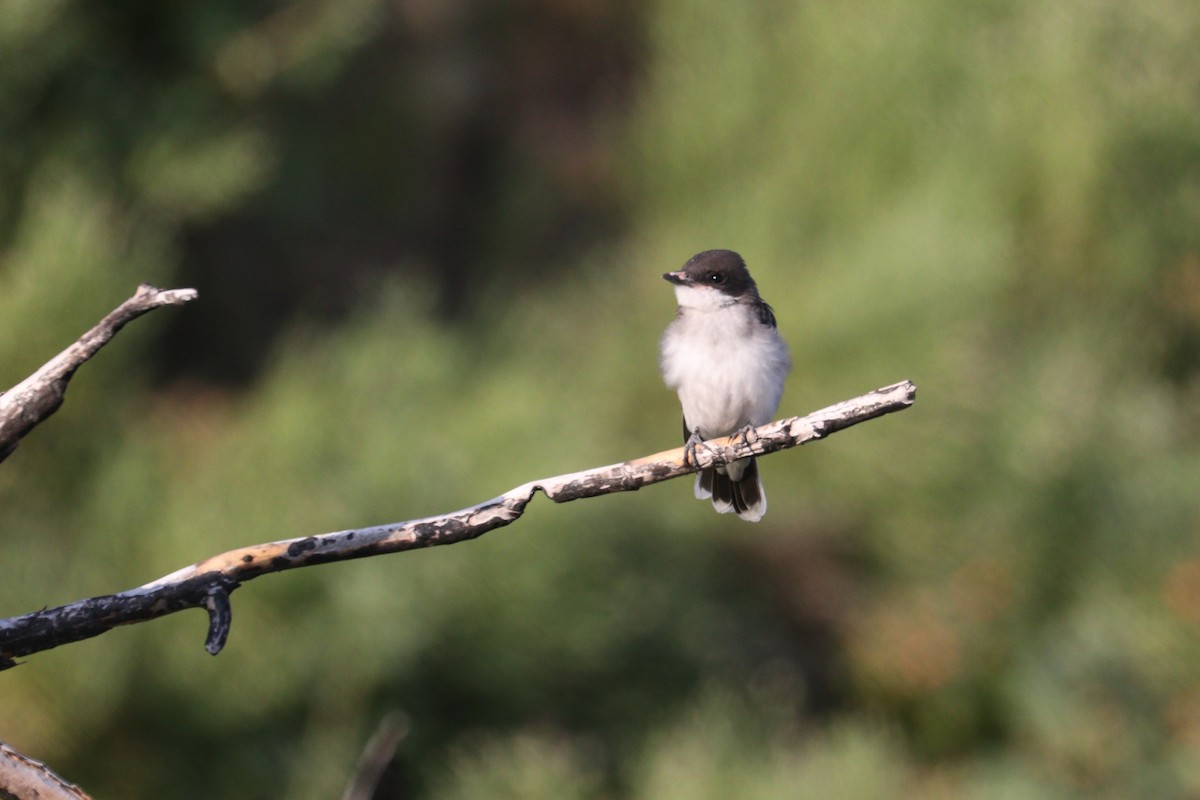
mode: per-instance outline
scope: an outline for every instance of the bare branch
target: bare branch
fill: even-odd
[[[92,598],[0,621],[0,670],[14,666],[18,657],[98,635],[116,626],[160,617],[186,608],[203,607],[209,611],[210,625],[206,647],[214,655],[223,647],[231,621],[229,595],[243,583],[260,575],[318,564],[454,543],[474,538],[518,519],[539,489],[555,503],[634,489],[685,475],[700,468],[751,455],[763,455],[817,440],[852,425],[909,407],[915,400],[916,386],[907,380],[801,417],[783,419],[758,427],[744,439],[740,435],[712,440],[706,448],[698,448],[695,466],[685,465],[683,447],[625,462],[529,482],[486,502],[441,516],[254,545],[219,554],[135,589],[117,594]]]
[[[127,323],[152,310],[165,305],[179,305],[197,298],[195,289],[161,290],[146,284],[141,284],[134,295],[111,312],[73,344],[53,358],[29,377],[6,392],[0,393],[0,462],[13,452],[22,438],[37,425],[53,414],[62,404],[69,381],[80,366],[95,355]]]
[[[27,757],[0,742],[0,798],[43,798],[47,800],[89,800],[89,796],[76,786],[64,780],[41,762]]]

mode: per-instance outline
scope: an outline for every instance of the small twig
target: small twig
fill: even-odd
[[[408,734],[409,722],[407,715],[397,710],[388,714],[382,719],[363,752],[354,775],[342,796],[341,800],[370,800],[374,797],[388,767],[393,760],[399,746]]]
[[[186,608],[205,607],[210,611],[210,628],[206,645],[210,653],[218,653],[226,638],[231,617],[228,596],[243,583],[264,574],[324,563],[455,543],[475,538],[517,520],[538,490],[557,503],[621,491],[629,491],[691,473],[696,469],[748,456],[766,454],[821,439],[836,431],[908,407],[915,401],[916,387],[907,380],[804,416],[783,419],[758,427],[752,435],[714,439],[698,450],[694,465],[685,465],[682,447],[630,461],[525,483],[487,502],[445,515],[361,529],[353,529],[250,546],[222,553],[132,590],[0,620],[0,670],[15,665],[14,658],[98,635],[116,626],[160,617]]]
[[[69,381],[80,366],[95,355],[127,323],[152,310],[165,305],[179,305],[197,298],[195,289],[161,290],[142,283],[134,295],[111,312],[80,338],[23,381],[0,395],[0,462],[13,452],[21,439],[37,425],[53,414],[62,404]]]
[[[213,655],[219,653],[223,648],[228,636],[232,622],[232,608],[229,593],[222,585],[216,584],[209,587],[205,605],[209,613],[209,628],[205,646],[206,651]]]

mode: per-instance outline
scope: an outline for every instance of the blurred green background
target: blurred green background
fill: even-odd
[[[21,380],[144,282],[199,288],[200,302],[139,320],[76,377],[65,407],[0,466],[0,616],[132,587],[232,546],[454,511],[532,479],[644,455],[678,444],[678,405],[657,374],[657,338],[673,314],[673,295],[658,275],[711,246],[740,250],[777,313],[797,365],[779,413],[797,415],[907,377],[921,388],[914,408],[763,463],[771,510],[758,527],[715,514],[681,481],[557,507],[540,497],[518,524],[463,545],[266,576],[235,593],[232,638],[217,659],[203,652],[204,614],[191,611],[35,656],[0,677],[0,738],[103,798],[337,798],[377,723],[398,710],[409,728],[379,798],[1200,798],[1200,6],[1191,0],[817,2],[353,0],[86,3],[69,0],[0,1],[0,387]]]

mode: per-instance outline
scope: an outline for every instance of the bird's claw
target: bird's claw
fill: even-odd
[[[750,447],[755,442],[759,440],[755,426],[748,424],[737,432],[737,436],[746,447]]]
[[[683,462],[685,467],[696,467],[698,463],[697,452],[699,448],[703,448],[711,454],[716,455],[715,451],[704,442],[697,429],[693,431],[687,440],[684,445],[684,451]]]

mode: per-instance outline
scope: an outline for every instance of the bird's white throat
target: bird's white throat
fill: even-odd
[[[674,289],[678,307],[699,310],[713,310],[729,306],[738,301],[716,289],[703,286],[676,285]]]

